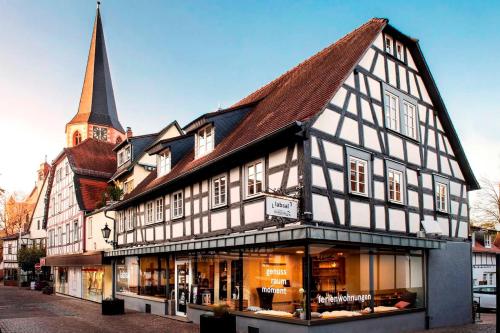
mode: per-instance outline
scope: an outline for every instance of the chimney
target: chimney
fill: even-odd
[[[129,138],[133,136],[133,133],[131,127],[127,127],[127,132],[126,130],[127,138]]]

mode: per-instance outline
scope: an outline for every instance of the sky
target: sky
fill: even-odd
[[[101,10],[107,50],[118,113],[122,125],[132,127],[134,134],[143,134],[157,131],[175,118],[183,126],[202,113],[216,110],[218,106],[227,107],[335,41],[372,17],[385,17],[400,31],[418,39],[425,56],[477,178],[500,179],[500,63],[499,2],[491,1],[247,1],[145,1],[101,0]],[[77,112],[95,14],[96,2],[89,0],[55,1],[0,0],[0,188],[28,193],[34,185],[37,167],[47,158],[50,163],[65,145],[65,125]]]

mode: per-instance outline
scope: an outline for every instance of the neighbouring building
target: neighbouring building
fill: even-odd
[[[199,316],[218,304],[227,304],[236,316],[237,330],[244,332],[323,332],[335,330],[346,332],[397,332],[468,323],[472,321],[471,243],[468,238],[469,218],[468,191],[479,188],[417,40],[402,33],[383,19],[372,19],[336,42],[228,108],[202,115],[185,126],[181,135],[155,142],[145,150],[156,158],[157,166],[116,205],[115,249],[105,252],[106,261],[116,266],[114,274],[117,297],[124,299],[126,307],[162,315],[178,315],[199,322]]]
[[[472,226],[471,231],[472,249],[473,255],[472,259],[473,281],[474,286],[481,285],[496,285],[496,256],[500,251],[500,234],[495,229],[476,226]]]
[[[98,302],[111,294],[112,274],[109,266],[103,264],[103,253],[109,246],[102,237],[101,229],[114,218],[114,212],[107,212],[110,201],[109,192],[113,185],[107,184],[116,171],[116,155],[113,150],[116,144],[125,140],[127,136],[118,119],[109,68],[99,7],[97,10],[80,102],[77,114],[66,126],[67,144],[52,164],[46,199],[44,218],[47,235],[47,256],[45,262],[53,271],[55,283],[55,292]]]
[[[18,250],[23,247],[31,246],[35,245],[40,246],[45,246],[45,232],[40,228],[42,227],[40,219],[44,206],[43,204],[47,185],[46,185],[50,167],[45,161],[40,166],[37,172],[37,179],[34,187],[30,194],[24,200],[16,200],[11,197],[8,209],[9,214],[7,220],[10,224],[9,233],[3,239],[3,273],[5,285],[16,286],[23,282],[28,282],[27,272],[21,270],[18,263]],[[38,224],[39,229],[35,232],[33,221],[34,218],[40,221]],[[33,238],[30,236],[33,231]],[[21,235],[21,241],[18,240]]]

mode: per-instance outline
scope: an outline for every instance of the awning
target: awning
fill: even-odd
[[[100,251],[98,252],[88,252],[84,254],[72,254],[57,256],[47,256],[45,259],[45,266],[74,266],[97,265],[102,265],[103,253],[104,252]]]
[[[442,240],[403,235],[342,229],[302,225],[290,227],[252,232],[234,234],[209,238],[158,244],[147,246],[140,246],[111,250],[104,253],[104,257],[118,257],[123,256],[175,252],[182,252],[225,248],[223,249],[251,246],[268,246],[274,243],[284,243],[292,241],[331,241],[337,243],[344,243],[344,245],[381,246],[422,249],[440,249],[444,247],[446,242]]]

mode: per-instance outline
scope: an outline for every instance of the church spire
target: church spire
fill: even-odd
[[[85,75],[78,111],[71,121],[66,125],[67,143],[68,146],[72,146],[84,140],[88,137],[92,137],[94,127],[99,127],[99,131],[103,128],[107,128],[105,141],[110,141],[125,133],[123,128],[118,119],[110,73],[100,12],[100,2],[97,2],[96,14],[88,57]],[[116,132],[113,139],[109,134]],[[75,141],[76,135],[80,138]],[[100,133],[98,138],[102,139]]]

